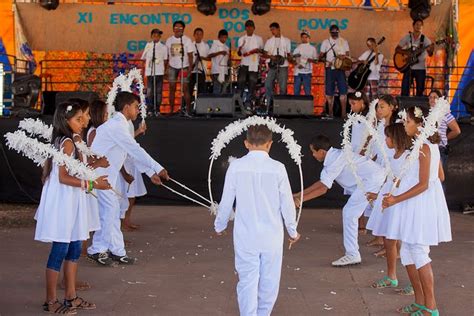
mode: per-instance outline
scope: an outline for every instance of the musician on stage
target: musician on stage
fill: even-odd
[[[255,23],[251,20],[247,20],[245,23],[245,28],[246,34],[238,39],[238,49],[237,51],[238,55],[242,57],[238,74],[238,87],[239,93],[243,93],[244,89],[247,83],[251,101],[255,98],[255,90],[258,78],[260,52],[263,48],[263,41],[261,37],[254,34],[255,28]],[[245,106],[248,108],[251,105],[247,103]]]
[[[312,64],[317,62],[317,51],[315,47],[309,43],[310,38],[310,34],[308,30],[303,29],[300,34],[301,38],[301,43],[296,48],[293,53],[293,63],[295,64],[294,71],[294,94],[298,96],[300,95],[301,86],[303,86],[305,95],[311,95]]]
[[[334,98],[336,83],[338,88],[341,107],[341,115],[344,119],[346,116],[346,108],[348,87],[344,70],[334,68],[334,62],[338,56],[349,56],[349,46],[346,40],[339,36],[339,27],[336,25],[330,25],[330,37],[322,42],[321,47],[320,59],[326,58],[325,71],[325,92],[328,105],[328,109],[327,118],[331,120],[334,116]]]
[[[193,69],[192,74],[190,78],[190,93],[192,96],[197,82],[197,93],[204,93],[205,91],[207,66],[206,61],[211,60],[208,57],[209,49],[209,45],[203,41],[204,32],[202,28],[199,27],[194,30],[194,39],[193,44],[195,50],[193,56]]]
[[[432,56],[434,51],[434,45],[429,38],[422,33],[423,25],[424,23],[422,19],[415,19],[413,22],[413,31],[403,37],[396,48],[396,51],[402,51],[406,49],[416,50],[417,48],[426,47],[426,48],[418,57],[418,62],[410,66],[408,70],[403,73],[401,93],[402,96],[406,96],[410,95],[410,87],[414,79],[416,83],[416,95],[420,96],[424,95],[426,75],[426,67],[425,62],[427,55]]]
[[[166,42],[166,46],[168,50],[169,62],[168,73],[169,87],[169,100],[171,109],[171,113],[174,113],[175,98],[176,86],[177,82],[183,83],[181,90],[183,93],[185,104],[185,108],[183,111],[183,115],[190,118],[190,104],[191,106],[190,94],[188,85],[190,76],[192,71],[192,62],[195,49],[190,38],[184,35],[185,25],[183,21],[175,21],[173,24],[173,36],[169,37]]]
[[[229,79],[230,55],[230,48],[226,44],[228,37],[228,33],[226,29],[221,29],[218,33],[218,39],[213,41],[208,57],[211,58],[212,63],[211,70],[211,75],[213,83],[213,94],[221,94],[226,93],[229,83]]]
[[[161,37],[163,33],[160,29],[153,29],[151,32],[152,41],[147,43],[140,59],[145,60],[145,73],[147,80],[147,91],[148,113],[149,117],[153,115],[158,116],[160,115],[160,108],[162,101],[162,94],[163,80],[165,68],[165,64],[167,64],[168,58],[168,52],[166,46],[160,42]]]
[[[378,50],[378,46],[376,41],[374,37],[369,37],[366,42],[368,49],[358,58],[360,63],[368,63],[371,58],[376,57],[371,63],[369,68],[371,72],[368,77],[367,83],[364,91],[369,98],[370,99],[374,99],[378,97],[378,83],[380,79],[380,72],[384,57]]]
[[[288,61],[291,57],[291,41],[287,38],[281,35],[280,24],[274,22],[269,25],[272,37],[267,40],[264,47],[263,57],[267,59],[267,64],[269,68],[265,82],[265,87],[267,102],[271,103],[273,96],[274,82],[277,81],[279,86],[279,94],[283,95],[287,94],[288,70]]]

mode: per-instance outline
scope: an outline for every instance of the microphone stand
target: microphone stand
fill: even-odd
[[[184,73],[183,75],[184,69],[184,47],[182,37],[185,35],[181,35],[180,39],[181,49],[181,66],[180,77],[180,81],[181,87],[180,85],[181,99],[181,110],[183,110],[183,100],[184,102],[184,111],[182,112],[187,112],[186,103],[186,101],[184,95]]]
[[[153,45],[152,62],[150,66],[151,68],[151,72],[153,80],[153,114],[157,114],[156,107],[156,70],[155,72],[156,66],[155,68],[156,59],[155,50],[156,46],[156,42],[153,41]]]
[[[197,98],[198,100],[199,88],[199,75],[200,71],[199,67],[200,65],[203,71],[203,74],[206,78],[206,70],[197,46],[197,44],[195,44],[196,52],[196,66],[195,64],[194,69],[196,72],[196,81],[195,85],[196,89],[196,93],[194,103],[194,109],[196,108]]]

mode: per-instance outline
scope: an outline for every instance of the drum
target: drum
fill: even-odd
[[[344,56],[337,56],[334,62],[334,65],[335,69],[341,70],[348,71],[352,69],[352,65],[353,63],[350,57]]]

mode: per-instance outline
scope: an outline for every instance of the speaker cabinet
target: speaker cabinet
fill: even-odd
[[[410,107],[417,106],[423,108],[429,109],[429,100],[427,96],[398,96],[397,99],[399,107],[399,111]]]
[[[196,100],[196,104],[195,108],[196,114],[201,115],[224,116],[233,116],[235,112],[235,103],[238,97],[236,94],[219,94],[221,95],[213,94],[199,94]]]
[[[283,95],[275,95],[273,99],[273,114],[277,116],[314,116],[314,109],[313,96],[305,96]]]

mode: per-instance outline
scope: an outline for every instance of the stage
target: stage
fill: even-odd
[[[228,118],[209,118],[199,117],[188,119],[177,117],[164,117],[156,119],[147,119],[147,133],[136,139],[148,152],[153,157],[164,166],[172,177],[207,197],[208,193],[207,173],[208,173],[211,142],[220,130],[234,119]],[[462,134],[451,142],[451,151],[446,172],[447,199],[451,210],[460,210],[463,204],[474,202],[472,191],[474,184],[474,125],[460,124]],[[41,168],[37,167],[30,160],[5,147],[4,136],[1,140],[2,151],[0,158],[0,202],[37,203],[40,197],[42,184],[40,180]],[[284,118],[277,121],[294,131],[294,137],[302,147],[304,182],[306,186],[318,180],[322,165],[312,158],[308,145],[312,137],[322,132],[332,139],[332,144],[336,147],[340,147],[342,126],[342,120],[327,121],[314,118]],[[213,197],[219,202],[229,156],[240,157],[247,153],[241,136],[224,149],[221,156],[214,164],[212,172]],[[189,205],[187,201],[163,188],[152,185],[145,175],[148,194],[139,200],[140,204],[173,205]],[[298,168],[290,157],[286,148],[279,140],[279,136],[274,134],[274,144],[270,153],[272,157],[284,163],[288,172],[293,191],[300,191]],[[342,207],[347,199],[339,186],[334,186],[326,196],[307,203],[307,207]],[[16,130],[19,120],[14,118],[0,119],[0,135]],[[43,116],[43,120],[49,124],[52,120],[52,116]]]

